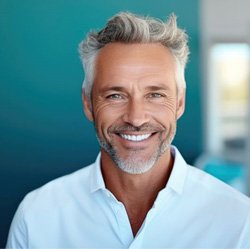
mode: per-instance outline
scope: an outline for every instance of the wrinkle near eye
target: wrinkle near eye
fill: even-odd
[[[176,112],[177,102],[177,101],[176,97],[168,97],[168,99],[167,97],[163,103],[159,103],[161,104],[159,105],[158,106],[159,109],[159,106],[163,106],[163,108],[166,108],[168,112],[170,111],[174,116]]]

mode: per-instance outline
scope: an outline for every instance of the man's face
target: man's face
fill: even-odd
[[[85,112],[88,118],[94,122],[98,139],[102,148],[102,153],[106,153],[114,162],[119,168],[126,172],[136,174],[143,173],[149,170],[168,149],[174,137],[176,129],[176,121],[182,114],[184,110],[184,90],[177,99],[177,88],[175,78],[175,64],[174,59],[169,50],[160,44],[134,44],[112,43],[102,48],[97,58],[96,65],[96,70],[92,92],[92,109],[91,109],[86,97],[84,101]]]

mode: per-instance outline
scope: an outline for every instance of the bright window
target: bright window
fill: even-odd
[[[249,104],[250,60],[250,49],[248,44],[240,43],[219,43],[212,46],[210,56],[211,60],[210,61],[210,96],[208,101],[213,101],[213,103],[209,103],[211,116],[207,118],[215,119],[211,122],[210,129],[210,147],[213,146],[221,151],[245,149],[248,128],[248,118],[249,112],[248,108]]]

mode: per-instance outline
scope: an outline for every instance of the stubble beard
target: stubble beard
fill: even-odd
[[[173,125],[171,130],[167,134],[164,139],[163,134],[159,134],[158,140],[159,140],[158,147],[157,145],[152,154],[146,159],[146,154],[144,158],[138,157],[138,149],[133,150],[129,150],[128,155],[125,159],[120,155],[119,150],[115,145],[112,138],[109,143],[100,137],[100,135],[96,131],[98,141],[101,147],[110,157],[118,168],[127,173],[132,174],[142,174],[150,170],[156,163],[159,159],[167,150],[170,146],[175,136],[176,132],[176,125]]]

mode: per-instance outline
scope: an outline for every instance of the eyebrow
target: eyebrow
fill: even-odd
[[[153,91],[162,90],[170,90],[169,86],[167,86],[164,84],[158,84],[156,85],[151,85],[146,87],[146,88],[144,89]],[[106,86],[108,87],[104,87],[100,89],[100,92],[115,91],[121,92],[126,90],[126,88],[121,86]]]
[[[127,90],[123,87],[117,86],[113,86],[111,87],[104,87],[100,89],[100,92],[103,93],[110,91],[114,91],[121,92]]]
[[[163,84],[158,84],[160,85],[156,85],[148,86],[147,85],[146,90],[154,91],[165,90],[170,91],[170,89],[167,85]]]

